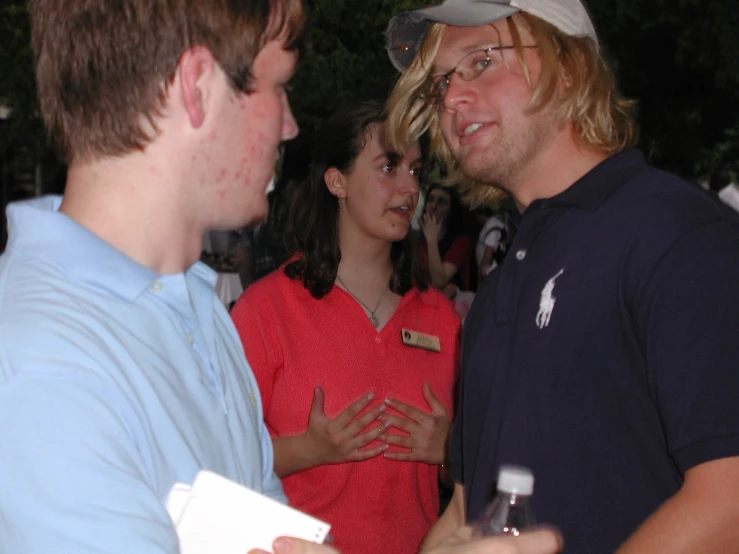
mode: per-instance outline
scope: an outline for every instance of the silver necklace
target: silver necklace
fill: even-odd
[[[366,310],[369,312],[369,319],[374,328],[378,329],[379,325],[379,320],[374,313],[379,309],[383,299],[389,288],[389,282],[381,296],[374,310],[372,310],[364,303],[351,292],[337,273],[336,277],[342,286],[344,290]]]

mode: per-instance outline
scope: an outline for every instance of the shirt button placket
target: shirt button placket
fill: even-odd
[[[375,344],[377,345],[376,350],[378,356],[384,359],[387,355],[387,341],[383,340],[382,336],[378,332],[374,339]]]

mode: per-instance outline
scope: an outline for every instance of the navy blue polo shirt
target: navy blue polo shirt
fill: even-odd
[[[533,468],[536,480],[532,508],[538,521],[554,524],[563,531],[568,554],[612,553],[642,522],[682,485],[684,472],[697,464],[739,453],[739,225],[733,215],[699,188],[647,165],[638,150],[627,150],[606,160],[565,191],[552,198],[533,202],[521,217],[518,231],[504,263],[484,281],[465,323],[461,401],[452,438],[452,459],[455,480],[464,483],[468,520],[476,519],[493,494],[499,465],[512,462]]]

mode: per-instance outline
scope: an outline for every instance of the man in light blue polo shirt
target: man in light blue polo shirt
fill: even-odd
[[[264,425],[257,387],[230,319],[213,291],[216,274],[198,261],[203,233],[212,228],[239,228],[263,218],[267,209],[265,190],[272,176],[278,144],[298,134],[284,89],[294,70],[303,22],[301,0],[266,0],[259,2],[121,1],[35,0],[30,3],[39,97],[46,126],[70,166],[65,195],[9,206],[9,245],[0,259],[0,554],[176,553],[180,546],[163,503],[175,482],[190,483],[201,468],[211,470],[284,502],[284,494],[273,470],[271,442]]]
[[[284,502],[282,487],[274,474],[271,442],[263,423],[259,392],[232,323],[214,292],[215,274],[197,261],[207,229],[237,229],[262,219],[267,213],[266,188],[272,177],[278,144],[298,134],[284,89],[294,70],[303,24],[302,0],[203,1],[199,0],[30,0],[30,8],[39,98],[46,126],[70,165],[64,198],[44,198],[8,207],[9,243],[0,260],[0,554],[174,554],[180,551],[174,527],[165,509],[166,497],[176,482],[190,483],[201,468],[211,470]],[[459,554],[489,547],[508,553],[553,554],[559,547],[557,534],[542,530],[516,540],[493,538],[468,544]],[[276,554],[336,554],[331,547],[282,538],[274,544]],[[467,530],[454,543],[470,538]]]

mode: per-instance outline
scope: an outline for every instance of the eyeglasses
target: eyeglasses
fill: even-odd
[[[451,77],[456,73],[463,81],[468,82],[478,78],[483,71],[489,68],[493,69],[505,64],[503,56],[503,50],[514,49],[514,45],[505,45],[503,46],[495,46],[484,49],[476,50],[464,56],[451,71],[443,75],[438,75],[428,79],[426,90],[422,92],[422,98],[431,103],[440,103],[444,98],[448,90]],[[522,48],[536,48],[538,45],[522,45]]]

